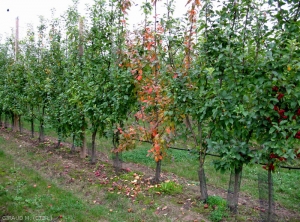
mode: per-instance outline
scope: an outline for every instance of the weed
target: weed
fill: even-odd
[[[105,197],[107,201],[111,202],[118,201],[118,200],[120,196],[120,195],[117,194],[113,192],[109,192],[105,195],[107,196]]]
[[[182,185],[175,183],[177,182],[171,181],[167,181],[153,187],[149,189],[150,193],[152,191],[166,194],[171,195],[178,194],[182,193],[182,189],[183,189]]]
[[[16,174],[18,172],[19,168],[13,167],[11,167],[9,171],[10,174]]]
[[[209,219],[214,222],[216,222],[221,221],[224,217],[228,217],[228,215],[227,202],[222,198],[218,196],[209,196],[207,202],[207,203],[212,211],[209,216]]]
[[[151,203],[150,202],[153,200],[151,198],[141,193],[138,193],[136,197],[136,201],[139,203],[142,203],[147,205]]]
[[[118,177],[121,179],[124,180],[131,180],[134,176],[135,173],[133,172],[129,172],[127,173],[122,174]]]
[[[228,215],[223,209],[217,208],[219,209],[214,209],[216,210],[212,211],[209,217],[210,220],[214,222],[218,222],[222,220],[224,217],[228,217]]]
[[[209,205],[213,206],[217,206],[226,207],[226,202],[222,197],[216,196],[209,196],[207,201]]]
[[[0,177],[3,176],[7,175],[6,174],[6,173],[5,169],[1,169],[0,167]]]
[[[0,196],[5,195],[6,195],[7,191],[4,186],[0,185]]]
[[[80,178],[84,177],[85,174],[82,170],[78,169],[73,169],[68,172],[70,173],[68,173],[71,178],[78,179],[82,179]]]
[[[25,203],[30,207],[36,207],[37,209],[41,209],[42,207],[42,198],[40,196],[36,195],[35,196],[34,198],[29,198],[25,199]]]

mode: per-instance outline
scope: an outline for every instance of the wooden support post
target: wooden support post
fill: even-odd
[[[19,43],[19,19],[17,16],[16,21],[16,26],[15,41],[15,61],[17,61],[18,50],[19,46],[18,41]]]
[[[15,62],[17,62],[18,53],[19,43],[18,45],[19,39],[19,19],[17,16],[16,21],[16,25],[15,42]],[[14,113],[13,116],[14,121],[13,122],[13,131],[16,132],[19,130],[19,120],[20,116],[16,113]]]
[[[83,113],[82,116],[82,130],[81,134],[82,144],[80,153],[80,157],[82,158],[86,158],[87,152],[86,132],[85,119],[85,117]],[[83,19],[81,16],[79,19],[79,43],[78,50],[80,67],[81,69],[81,63],[82,63],[81,59],[83,55],[84,50],[83,43],[83,36],[84,24]]]

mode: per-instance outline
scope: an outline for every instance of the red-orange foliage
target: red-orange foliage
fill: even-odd
[[[165,115],[169,105],[172,101],[168,98],[164,89],[165,85],[161,75],[170,75],[174,78],[178,78],[178,74],[169,65],[166,74],[161,67],[162,55],[167,50],[163,45],[163,35],[165,35],[165,29],[159,22],[156,15],[154,15],[155,20],[152,26],[148,25],[143,27],[142,30],[135,30],[132,36],[130,34],[127,38],[127,61],[125,66],[129,68],[136,80],[136,85],[137,93],[141,109],[135,114],[136,122],[130,126],[131,132],[127,130],[122,130],[121,143],[119,147],[120,150],[126,149],[134,144],[133,139],[138,140],[146,140],[152,142],[152,147],[149,151],[149,154],[152,154],[156,162],[162,160],[165,154],[165,151],[168,146],[169,136],[175,130],[173,126]],[[192,51],[194,44],[193,37],[195,33],[197,13],[197,9],[200,5],[200,0],[188,0],[187,5],[191,3],[191,7],[188,11],[189,27],[186,33],[184,44],[185,50],[184,64],[181,69],[186,76],[191,66]],[[152,0],[152,2],[155,8],[158,0]]]
[[[168,145],[165,138],[167,134],[172,132],[173,128],[167,126],[168,123],[164,114],[171,101],[166,95],[164,88],[164,83],[160,77],[162,74],[160,60],[162,45],[162,37],[164,34],[164,28],[156,20],[152,26],[148,26],[134,33],[134,38],[128,35],[127,42],[127,65],[136,79],[136,86],[138,98],[141,109],[135,114],[136,122],[130,126],[128,130],[122,130],[119,151],[132,147],[136,140],[150,141],[153,147],[149,150],[149,154],[152,154],[156,162],[162,160],[165,154],[165,151]],[[155,4],[156,4],[156,1],[151,1]]]

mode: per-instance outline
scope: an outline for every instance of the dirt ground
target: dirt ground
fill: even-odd
[[[127,163],[122,163],[122,167],[126,173],[129,171],[134,172],[132,180],[113,180],[116,176],[112,166],[112,161],[110,157],[100,152],[97,153],[98,163],[92,166],[87,159],[80,159],[77,151],[74,155],[69,152],[71,145],[67,143],[63,143],[59,149],[56,149],[54,144],[55,139],[48,136],[45,143],[39,144],[35,139],[31,139],[25,130],[22,135],[6,129],[0,129],[0,135],[8,141],[12,141],[18,144],[20,150],[4,150],[12,155],[23,165],[35,169],[44,177],[54,181],[64,188],[81,195],[91,204],[104,204],[102,198],[106,192],[117,192],[123,194],[135,202],[139,194],[147,197],[149,188],[153,186],[149,182],[151,178],[154,174],[154,170],[141,164]],[[203,204],[199,203],[198,199],[200,194],[198,186],[187,180],[172,173],[163,172],[161,176],[162,181],[173,180],[183,185],[183,194],[171,195],[166,195],[158,194],[154,201],[158,203],[154,213],[165,217],[173,221],[208,221],[208,212],[203,208]],[[248,195],[240,193],[239,204],[239,214],[235,217],[229,216],[228,221],[239,220],[239,215],[247,221],[259,221],[259,214],[261,210],[259,207],[259,202]],[[278,221],[300,221],[300,217],[299,213],[288,210],[276,203],[276,213]],[[217,195],[226,198],[226,190],[215,187],[209,186],[208,191],[209,195]],[[139,207],[149,207],[149,205],[154,205],[153,201],[146,203],[141,200]],[[98,183],[103,184],[101,192],[92,185]],[[29,151],[33,156],[30,160],[24,157]],[[133,207],[132,211],[138,210]]]

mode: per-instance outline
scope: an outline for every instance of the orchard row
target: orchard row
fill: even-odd
[[[36,119],[40,124],[40,142],[44,139],[44,125],[49,125],[56,130],[60,141],[64,137],[72,136],[74,140],[81,148],[81,157],[86,157],[86,130],[92,131],[92,151],[91,162],[95,164],[95,136],[111,135],[113,142],[113,151],[118,158],[118,153],[136,147],[137,140],[146,140],[152,143],[151,153],[157,164],[155,180],[159,180],[161,162],[166,155],[168,146],[176,140],[188,140],[190,146],[199,152],[199,173],[201,196],[203,200],[207,199],[204,169],[205,157],[207,151],[219,154],[221,158],[214,163],[217,170],[239,172],[244,164],[257,162],[266,163],[265,169],[273,171],[276,165],[299,158],[300,120],[300,48],[299,8],[297,1],[268,1],[225,1],[219,5],[210,1],[188,0],[186,17],[176,19],[173,15],[176,5],[174,0],[165,1],[166,15],[157,15],[157,0],[143,2],[141,7],[144,18],[144,23],[130,32],[125,21],[132,3],[128,0],[95,1],[84,18],[78,14],[76,1],[60,19],[54,18],[46,21],[42,17],[36,33],[29,25],[26,38],[20,40],[10,37],[0,47],[0,116],[13,116],[14,130],[18,130],[20,117],[29,120],[33,124]]]

